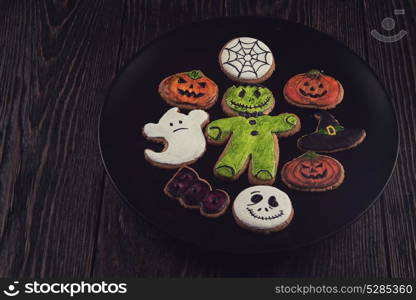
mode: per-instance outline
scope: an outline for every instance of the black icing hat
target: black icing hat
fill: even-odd
[[[298,139],[297,144],[299,149],[305,151],[328,152],[335,152],[345,150],[354,147],[363,141],[366,135],[365,130],[361,129],[352,129],[344,128],[331,114],[326,111],[320,111],[314,114],[315,118],[318,119],[318,125],[316,131],[313,133],[305,135]]]

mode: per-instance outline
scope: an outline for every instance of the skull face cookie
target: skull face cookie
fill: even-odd
[[[165,144],[165,149],[159,153],[149,149],[145,149],[144,153],[147,160],[154,165],[164,168],[177,168],[195,162],[198,158],[202,156],[206,148],[206,141],[202,129],[209,120],[209,116],[204,110],[193,110],[186,114],[180,113],[177,107],[168,110],[160,119],[158,123],[149,123],[144,126],[143,132],[144,136],[150,140],[157,142],[161,142]]]
[[[268,233],[283,230],[292,220],[294,212],[290,199],[286,193],[272,186],[260,185],[256,186],[253,186],[242,191],[235,199],[232,210],[234,218],[239,226],[248,230],[263,233]]]

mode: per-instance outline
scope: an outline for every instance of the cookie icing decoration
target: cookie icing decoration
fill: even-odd
[[[185,109],[193,109],[197,108],[204,109],[208,109],[214,105],[218,96],[218,87],[214,81],[204,75],[203,71],[197,70],[192,70],[192,71],[175,74],[163,79],[159,86],[159,92],[161,96],[168,104]]]
[[[316,154],[318,153],[309,151],[298,157],[286,163],[281,170],[282,181],[289,187],[297,190],[315,192],[319,192],[336,189],[343,183],[345,177],[344,173],[344,169],[341,163],[332,157]]]
[[[251,184],[273,184],[275,180],[279,154],[278,141],[277,137],[287,137],[297,132],[300,128],[300,120],[295,114],[285,113],[275,116],[267,115],[274,106],[274,99],[270,91],[265,88],[234,86],[227,91],[222,101],[222,106],[226,114],[234,116],[213,121],[206,128],[206,135],[209,142],[213,144],[227,144],[225,148],[214,167],[214,176],[228,180],[236,180],[248,168],[248,179]]]
[[[263,115],[269,113],[274,108],[275,100],[272,92],[268,88],[258,85],[234,85],[228,88],[224,94],[222,102],[222,108],[227,115],[234,116],[240,115],[246,117],[254,116],[254,117]]]
[[[195,162],[198,158],[202,156],[206,148],[206,141],[202,129],[209,120],[209,116],[204,110],[193,110],[186,114],[180,113],[178,108],[175,107],[168,110],[160,119],[158,123],[149,123],[144,126],[143,131],[144,136],[150,140],[164,143],[165,147],[162,152],[158,152],[148,149],[144,151],[145,157],[150,163],[163,168],[177,168],[181,166]]]
[[[341,83],[331,76],[324,74],[318,70],[314,69],[305,73],[296,75],[289,79],[289,81],[285,84],[283,92],[285,98],[289,103],[299,107],[323,109],[331,109],[335,107],[343,100],[344,92]]]
[[[268,79],[272,74],[275,68],[274,58],[271,51],[267,45],[258,39],[250,37],[239,37],[227,42],[220,52],[219,57],[219,64],[226,76],[233,80],[241,82],[252,83],[259,83]]]
[[[297,142],[298,148],[304,151],[326,152],[327,153],[340,151],[352,148],[361,143],[366,138],[366,133],[364,129],[351,129],[343,127],[331,114],[326,111],[321,111],[314,114],[315,117],[318,121],[318,126],[315,132],[310,134],[305,135],[299,138]]]
[[[219,189],[213,190],[210,185],[206,180],[201,179],[195,170],[189,167],[184,167],[179,169],[166,185],[164,189],[165,194],[174,199],[178,200],[183,207],[191,209],[199,209],[201,214],[208,217],[218,217],[224,214],[230,203],[229,195],[224,191]]]
[[[282,191],[272,186],[267,186],[260,185],[250,187],[240,192],[234,201],[232,208],[233,215],[236,223],[245,229],[261,233],[267,233],[280,231],[287,227],[293,218],[294,212],[291,201],[288,195]]]

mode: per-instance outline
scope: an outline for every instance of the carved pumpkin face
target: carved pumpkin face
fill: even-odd
[[[292,104],[303,107],[324,108],[332,108],[342,101],[343,95],[343,89],[340,83],[332,77],[323,74],[317,70],[312,70],[304,74],[300,74],[293,77],[287,82],[284,88],[284,94],[286,99]]]
[[[159,89],[163,98],[174,103],[172,104],[179,104],[188,105],[188,108],[207,108],[214,104],[215,100],[217,99],[218,89],[217,85],[212,80],[207,77],[199,70],[194,70],[189,72],[179,73],[171,76],[162,81]]]
[[[283,166],[282,171],[282,179],[289,187],[300,190],[313,191],[322,191],[332,189],[338,186],[342,183],[344,176],[343,166],[336,160],[328,156],[320,155],[314,152],[308,152],[294,159]]]
[[[304,177],[306,178],[313,179],[321,179],[326,177],[327,175],[327,169],[328,168],[324,167],[324,162],[320,161],[310,160],[311,161],[306,161],[302,163],[301,164],[300,174]]]

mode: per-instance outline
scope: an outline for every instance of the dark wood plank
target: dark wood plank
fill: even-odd
[[[391,35],[405,29],[408,33],[403,39],[394,43],[383,43],[373,38],[370,34],[366,35],[368,45],[369,63],[379,76],[391,95],[398,122],[400,137],[400,151],[397,166],[391,180],[382,198],[382,209],[384,222],[386,230],[386,247],[390,263],[391,277],[415,278],[416,274],[416,177],[416,159],[415,155],[416,135],[416,108],[415,104],[416,88],[416,5],[415,1],[386,1],[382,2],[365,0],[365,19],[368,32],[373,28],[386,35]],[[396,21],[396,27],[389,32],[382,28],[381,21],[386,17],[393,17]],[[405,9],[405,15],[394,15],[394,9]]]
[[[97,141],[97,123],[101,103],[97,99],[97,94],[113,77],[116,64],[115,58],[118,48],[121,14],[121,7],[117,1],[10,1],[0,2],[0,39],[1,47],[0,68],[1,72],[0,91],[2,98],[0,102],[0,174],[1,178],[0,197],[0,276],[34,277],[61,276],[74,277],[87,276],[91,273],[104,174],[99,155]]]
[[[106,180],[94,269],[94,276],[192,277],[231,276],[295,276],[314,277],[329,276],[333,277],[362,276],[370,276],[385,277],[389,275],[384,244],[382,208],[380,200],[357,222],[333,237],[313,246],[293,252],[258,256],[239,256],[205,252],[173,240],[158,232],[131,212],[127,206],[123,204],[108,180]],[[161,33],[179,25],[216,16],[229,15],[260,15],[273,16],[300,22],[327,33],[342,41],[362,57],[366,58],[366,34],[363,30],[363,6],[361,1],[174,1],[126,1],[119,61],[122,66],[137,52],[144,43],[156,37]]]

